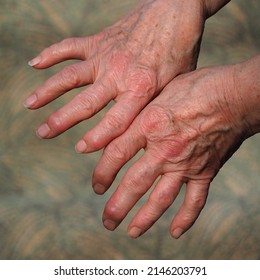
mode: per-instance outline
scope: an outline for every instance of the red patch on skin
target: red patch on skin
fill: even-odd
[[[175,159],[183,154],[183,152],[187,146],[188,144],[186,140],[176,136],[172,138],[174,139],[163,141],[161,144],[161,151],[163,151],[163,155],[166,159],[170,160],[171,159]]]

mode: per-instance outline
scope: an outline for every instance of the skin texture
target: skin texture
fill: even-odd
[[[170,231],[173,237],[177,238],[192,226],[206,202],[209,186],[219,170],[245,139],[259,132],[259,83],[257,83],[259,70],[259,57],[238,65],[203,69],[191,72],[196,66],[205,20],[229,1],[146,0],[141,2],[126,17],[107,29],[91,37],[67,39],[44,50],[33,60],[28,63],[37,69],[43,69],[68,59],[79,59],[80,61],[65,68],[37,88],[25,102],[25,106],[31,109],[38,109],[75,87],[90,85],[67,104],[49,117],[37,130],[38,137],[48,139],[57,136],[76,124],[91,117],[114,99],[115,103],[98,125],[86,133],[76,146],[78,152],[87,153],[106,148],[93,174],[93,186],[96,193],[102,194],[109,188],[121,167],[140,150],[144,148],[144,153],[129,169],[106,205],[103,216],[104,227],[113,231],[120,223],[140,198],[152,187],[154,182],[159,179],[146,202],[129,225],[129,236],[136,238],[150,228],[153,224],[174,201],[183,185],[186,185],[186,195],[182,206],[172,221]]]
[[[103,219],[105,227],[111,230],[116,228],[135,204],[152,186],[155,181],[159,178],[148,199],[133,219],[128,228],[129,236],[135,238],[142,234],[151,227],[175,200],[183,184],[186,184],[186,194],[182,205],[171,224],[170,230],[172,237],[177,238],[191,227],[205,205],[210,184],[222,166],[240,146],[244,140],[260,130],[260,83],[256,81],[260,68],[260,55],[250,61],[236,65],[202,69],[178,77],[168,84],[161,94],[144,109],[131,125],[125,133],[110,143],[106,148],[94,172],[93,181],[95,191],[101,194],[108,189],[121,167],[137,153],[140,149],[144,149],[144,153],[128,170],[124,175],[118,187],[108,202],[104,210]],[[237,88],[240,83],[242,88]]]
[[[139,5],[124,18],[111,27],[92,37],[67,39],[44,50],[34,59],[28,63],[38,69],[42,69],[71,58],[83,60],[77,63],[66,67],[37,88],[25,102],[25,106],[31,109],[38,109],[73,88],[90,84],[90,86],[79,94],[70,102],[49,117],[37,130],[37,135],[42,138],[52,138],[62,133],[74,125],[93,116],[112,100],[116,102],[99,124],[94,128],[86,133],[76,147],[78,152],[92,152],[103,148],[112,140],[124,132],[138,114],[165,86],[171,79],[178,75],[195,69],[197,61],[200,43],[205,21],[205,13],[201,1],[193,1],[187,5],[186,1],[167,1],[141,1]]]

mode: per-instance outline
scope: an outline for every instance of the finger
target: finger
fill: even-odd
[[[40,126],[37,131],[37,135],[41,138],[51,138],[56,136],[60,134],[81,121],[87,119],[91,117],[99,111],[106,105],[108,104],[110,100],[114,98],[115,93],[112,88],[107,92],[107,87],[102,83],[97,81],[97,82],[79,94],[75,97],[68,103],[60,109],[54,113],[47,119],[45,123]]]
[[[181,178],[177,177],[173,174],[164,174],[160,179],[153,191],[151,193],[148,200],[144,205],[138,212],[130,224],[128,228],[128,232],[129,236],[133,238],[137,238],[150,228],[161,216],[172,204],[177,196],[181,188],[183,182],[182,182]]]
[[[85,141],[85,145],[86,149],[76,149],[80,152],[93,152],[103,148],[108,145],[111,141],[126,131],[126,130],[135,118],[149,101],[145,93],[143,97],[139,95],[137,96],[131,92],[122,95],[119,100],[106,114],[99,124],[85,134],[81,140]]]
[[[177,239],[192,226],[198,217],[206,202],[207,196],[208,194],[209,184],[204,182],[196,181],[188,181],[187,188],[185,196],[184,201],[180,209],[174,218],[171,225],[171,235]]]
[[[42,85],[35,90],[34,93],[25,100],[24,104],[27,108],[34,109],[40,108],[40,107],[45,105],[63,94],[71,89],[93,83],[94,79],[94,69],[92,61],[87,62],[86,61],[68,66],[50,78]]]
[[[139,150],[145,146],[146,141],[143,135],[140,134],[133,124],[128,129],[124,134],[117,138],[108,145],[105,149],[93,173],[92,183],[95,192],[99,194],[103,194],[110,186],[114,180],[118,172],[126,162],[128,162]]]
[[[62,41],[54,44],[44,49],[38,56],[31,60],[28,64],[36,68],[46,68],[65,60],[72,59],[86,59],[88,51],[88,46],[91,43],[87,40],[92,40],[92,36],[88,38],[69,38]]]
[[[136,203],[147,191],[152,185],[161,172],[160,167],[161,166],[155,159],[150,156],[148,152],[145,153],[136,163],[131,166],[123,178],[120,184],[117,189],[106,204],[103,215],[103,222],[105,227],[110,230],[114,230],[121,222]]]

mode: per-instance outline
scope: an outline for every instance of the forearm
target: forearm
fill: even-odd
[[[191,0],[170,0],[172,1],[158,0],[155,1],[151,0],[141,0],[137,6],[136,10],[132,10],[134,11],[138,10],[142,6],[149,4],[153,2],[161,2],[161,4],[166,4],[168,1],[168,5],[173,5],[173,7],[177,7],[180,5],[186,5],[190,6],[195,5],[199,5],[203,7],[205,13],[205,17],[207,18],[210,17],[216,13],[223,7],[232,0],[195,0],[197,1]]]
[[[259,77],[260,69],[260,55],[258,55],[246,61],[241,63],[234,66],[234,78],[235,88],[237,92],[237,97],[240,103],[241,116],[245,119],[249,129],[249,136],[260,132],[260,81]]]
[[[205,3],[204,4],[206,15],[206,17],[210,17],[220,10],[221,8],[231,1],[232,0],[201,0]]]

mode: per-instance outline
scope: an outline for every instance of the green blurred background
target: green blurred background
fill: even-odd
[[[168,229],[172,218],[181,202],[181,196],[177,201],[149,232],[137,240],[132,240],[127,237],[126,228],[132,214],[122,224],[116,231],[111,233],[103,228],[101,218],[104,205],[114,187],[105,196],[98,196],[93,193],[91,186],[91,176],[101,152],[85,155],[77,155],[74,150],[74,145],[87,130],[95,125],[104,114],[105,110],[90,120],[82,123],[56,139],[46,141],[38,139],[33,131],[48,115],[68,101],[79,91],[75,90],[36,112],[28,111],[23,107],[22,102],[37,86],[64,66],[59,65],[47,70],[37,71],[27,66],[27,62],[45,47],[64,38],[94,34],[113,23],[128,11],[138,1],[104,0],[43,0],[0,0],[0,136],[0,259],[260,259],[260,205],[259,201],[260,187],[260,134],[246,141],[232,159],[226,164],[212,184],[208,202],[198,221],[189,232],[178,240],[174,240],[170,237]],[[237,1],[231,3],[207,22],[198,66],[223,64],[238,62],[259,53],[260,47],[259,0]]]

